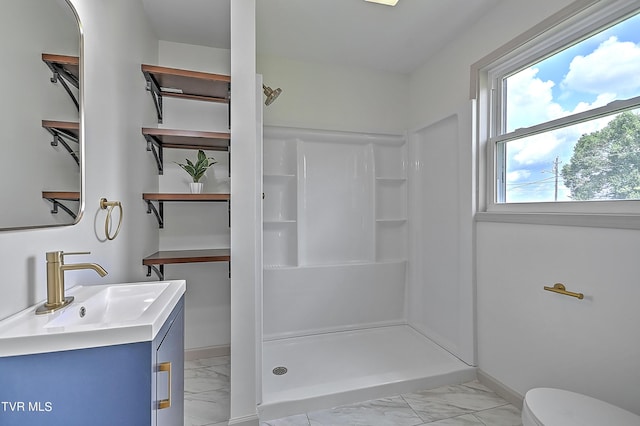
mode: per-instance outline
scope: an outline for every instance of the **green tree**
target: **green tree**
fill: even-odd
[[[573,200],[618,199],[640,199],[640,115],[630,112],[624,112],[617,117],[601,130],[581,136],[575,146],[570,162],[564,166],[561,171],[565,186],[570,189]]]

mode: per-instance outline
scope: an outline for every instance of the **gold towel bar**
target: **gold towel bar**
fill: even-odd
[[[544,286],[544,290],[545,290],[565,295],[578,298],[578,299],[582,300],[584,297],[583,293],[578,293],[567,291],[564,285],[560,283],[556,283],[553,287]]]

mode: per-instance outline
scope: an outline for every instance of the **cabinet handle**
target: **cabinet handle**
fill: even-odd
[[[158,401],[158,409],[163,409],[171,407],[171,375],[172,377],[171,368],[171,362],[166,362],[159,364],[158,372],[168,372],[168,398]]]

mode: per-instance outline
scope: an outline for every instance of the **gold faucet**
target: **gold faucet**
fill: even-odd
[[[74,297],[65,297],[64,271],[73,270],[91,269],[95,271],[103,278],[108,272],[100,265],[93,263],[64,264],[64,256],[71,255],[90,254],[90,252],[85,252],[65,253],[62,251],[46,252],[47,270],[47,302],[36,309],[36,315],[44,314],[53,312],[66,306],[74,300]]]

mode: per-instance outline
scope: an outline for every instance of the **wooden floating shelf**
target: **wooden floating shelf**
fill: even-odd
[[[60,208],[64,211],[75,220],[77,217],[77,209],[73,210],[65,205],[60,201],[73,201],[77,202],[80,201],[80,192],[70,191],[42,191],[42,198],[47,200],[52,203],[51,214],[57,214]]]
[[[149,142],[150,138],[162,148],[189,149],[196,149],[220,151],[227,151],[230,143],[230,133],[225,133],[202,131],[178,130],[155,128],[142,128],[142,133]]]
[[[70,56],[64,55],[50,54],[42,53],[42,60],[50,67],[60,67],[65,70],[72,75],[77,79],[79,79],[79,56]]]
[[[80,193],[71,191],[42,191],[42,197],[46,199],[53,199],[73,201],[79,201],[80,197]]]
[[[79,100],[77,96],[72,90],[70,86],[74,86],[78,91],[80,87],[80,80],[79,57],[73,56],[50,54],[43,53],[42,56],[43,61],[52,72],[52,76],[49,80],[53,83],[59,83],[63,87],[79,111]]]
[[[230,76],[217,74],[186,70],[142,64],[141,69],[148,81],[153,80],[158,86],[162,96],[213,102],[229,103],[229,96]]]
[[[80,127],[78,122],[55,121],[49,120],[42,120],[42,127],[48,131],[53,137],[51,144],[53,146],[62,145],[65,149],[78,165],[80,165],[80,160],[76,151],[69,144],[69,142],[73,142],[79,145],[79,129]]]
[[[160,280],[164,280],[164,265],[169,264],[201,263],[212,262],[229,262],[229,272],[230,270],[230,249],[202,249],[200,250],[186,250],[164,251],[159,251],[143,259],[142,264],[148,268],[147,276],[151,276],[152,271],[156,272]]]
[[[230,249],[203,249],[201,250],[187,250],[165,251],[159,251],[143,259],[143,265],[155,265],[172,264],[191,263],[214,262],[230,262]]]
[[[230,201],[230,193],[202,193],[198,194],[184,193],[143,193],[142,199],[149,201],[220,201]]]
[[[42,128],[56,129],[63,130],[77,137],[79,136],[79,123],[77,122],[55,121],[53,120],[42,120]]]
[[[142,198],[147,202],[147,213],[149,214],[153,213],[157,218],[160,229],[164,228],[164,202],[230,202],[230,193],[202,193],[198,194],[184,193],[143,193]],[[158,205],[157,209],[153,204],[154,200]]]

